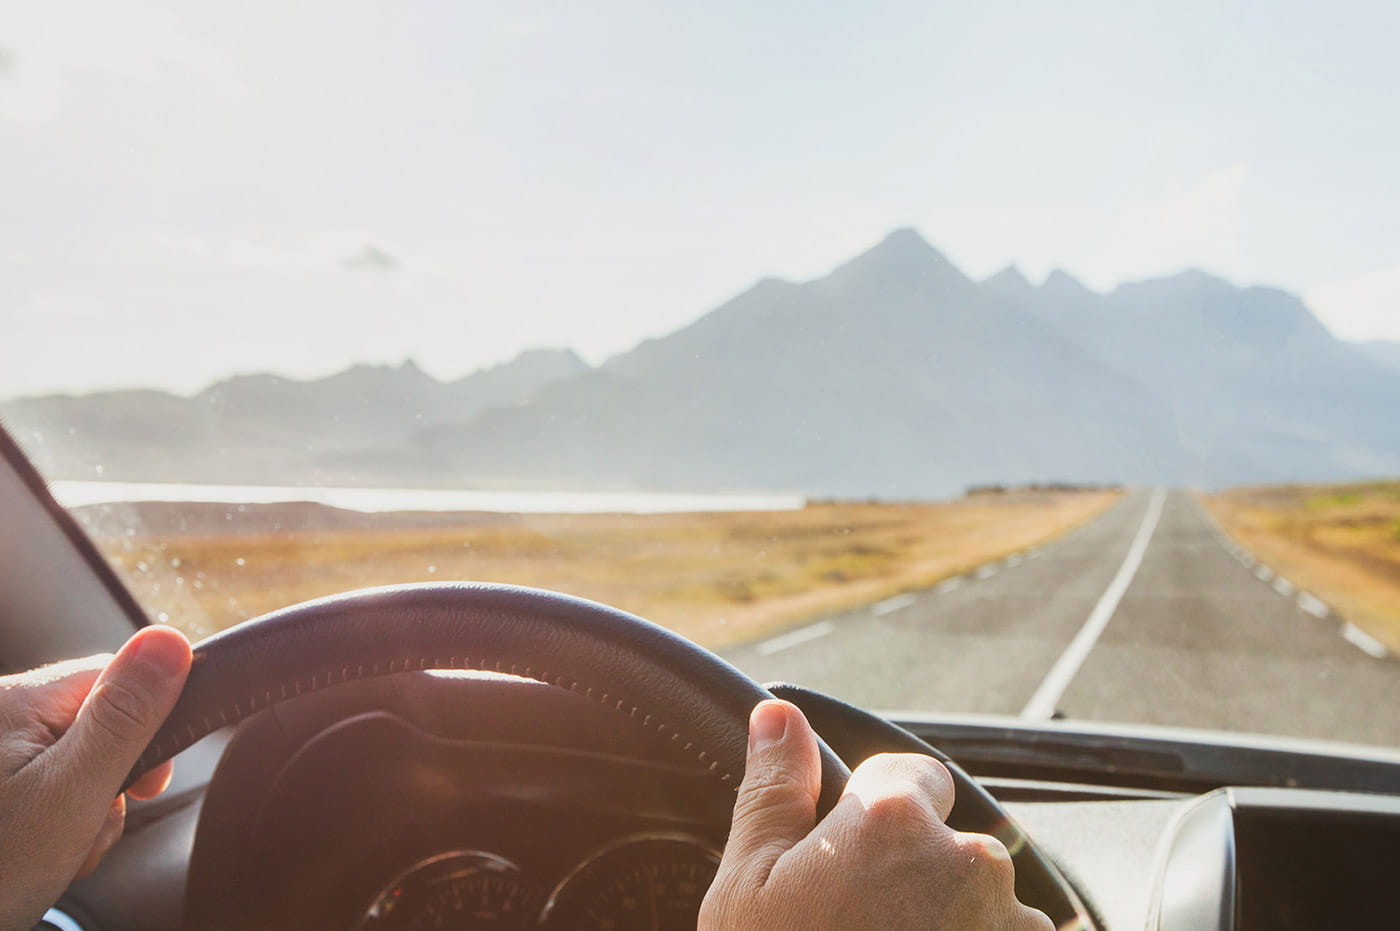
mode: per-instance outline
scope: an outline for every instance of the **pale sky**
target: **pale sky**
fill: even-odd
[[[133,384],[189,391],[235,371],[269,370],[312,377],[356,361],[397,362],[410,355],[437,376],[454,377],[530,346],[573,346],[593,362],[689,321],[765,275],[813,278],[900,226],[913,225],[975,278],[1015,262],[1034,280],[1061,266],[1096,288],[1198,265],[1241,284],[1266,283],[1297,291],[1340,337],[1400,339],[1400,119],[1400,5],[1392,3],[1038,2],[875,0],[841,4],[773,0],[494,2],[205,0],[164,5],[142,0],[0,0],[0,395]]]

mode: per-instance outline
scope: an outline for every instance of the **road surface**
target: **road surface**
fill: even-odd
[[[812,622],[780,635],[730,650],[726,657],[760,681],[787,680],[820,689],[868,708],[1007,714],[1041,720],[1058,711],[1071,719],[1151,723],[1400,746],[1400,663],[1360,632],[1329,615],[1321,603],[1272,573],[1226,539],[1189,491],[1135,490],[1098,518],[1057,541],[929,589]]]

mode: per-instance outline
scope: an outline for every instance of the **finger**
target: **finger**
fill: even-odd
[[[144,800],[156,797],[168,788],[173,772],[173,764],[170,760],[145,773],[126,789],[126,795],[136,799]]]
[[[174,705],[187,676],[191,660],[190,645],[181,633],[169,627],[149,627],[137,633],[121,648],[98,679],[68,731],[52,750],[59,790],[66,788],[79,799],[98,792],[110,799],[118,792],[124,779]]]
[[[60,661],[9,677],[12,681],[28,685],[45,685],[62,681],[85,683],[88,689],[99,674],[112,659],[112,653],[103,653],[80,658]]]
[[[68,729],[77,711],[110,655],[70,661],[0,678],[0,736],[0,778],[8,777],[23,769],[44,752]]]
[[[929,816],[940,822],[946,821],[954,802],[954,786],[952,776],[944,765],[934,758],[919,754],[877,754],[864,761],[855,769],[843,793],[843,799],[850,797],[858,798],[867,812],[881,807],[912,804],[925,809]]]
[[[95,870],[101,860],[121,836],[124,827],[125,813],[125,800],[123,796],[117,796],[113,801],[93,843],[75,878],[82,878]]]
[[[25,672],[0,678],[0,691],[15,697],[15,701],[0,702],[0,729],[9,732],[25,729],[37,723],[49,733],[45,746],[66,731],[102,670],[112,658],[111,654],[100,654],[53,664]]]
[[[738,791],[730,836],[721,866],[743,871],[755,885],[763,886],[780,856],[803,839],[814,828],[816,804],[820,791],[821,773],[816,736],[800,710],[789,702],[766,699],[751,713],[749,747],[744,778]]]

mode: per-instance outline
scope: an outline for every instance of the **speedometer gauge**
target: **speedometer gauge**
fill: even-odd
[[[701,902],[714,877],[720,856],[709,844],[684,834],[647,834],[624,838],[594,854],[561,883],[546,905],[547,926],[558,931],[695,931]]]
[[[455,931],[485,931],[536,928],[542,897],[534,886],[525,881],[515,864],[493,854],[463,850],[442,854],[417,863],[396,877],[380,891],[358,927],[363,931],[433,931],[440,928]]]

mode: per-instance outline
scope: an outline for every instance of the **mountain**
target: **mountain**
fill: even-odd
[[[1338,479],[1400,472],[1400,372],[1375,360],[1378,350],[1337,341],[1295,296],[1273,288],[1236,286],[1199,270],[1125,285],[1101,294],[1059,269],[1035,285],[1013,266],[976,283],[913,230],[903,229],[819,279],[801,283],[766,278],[689,325],[590,368],[569,351],[537,351],[453,382],[439,382],[410,363],[395,367],[358,366],[316,382],[253,374],[221,382],[188,399],[150,391],[23,399],[0,405],[0,414],[52,476],[117,478],[180,481],[370,484],[572,489],[779,490],[843,496],[921,497],[954,494],[970,484],[1043,481],[1219,484],[1307,479]]]
[[[234,483],[386,482],[398,477],[346,470],[343,462],[405,441],[422,427],[468,421],[488,409],[520,402],[551,383],[590,369],[572,350],[532,350],[507,362],[447,383],[436,380],[410,360],[399,366],[358,365],[321,379],[301,381],[270,374],[241,375],[221,381],[188,398],[155,390],[113,391],[80,396],[57,395],[0,402],[0,420],[17,435],[44,472],[51,477]]]
[[[1400,469],[1400,424],[1393,415],[1400,398],[1400,378],[1333,336],[1293,294],[1266,287],[1241,288],[1194,269],[1168,278],[1125,284],[1106,295],[1096,294],[1061,273],[1053,273],[1035,296],[1021,301],[1023,306],[1123,373],[1135,377],[1168,406],[1176,438],[1200,463],[1206,481],[1267,481],[1397,473]]]
[[[1400,370],[1400,341],[1366,341],[1352,344],[1359,350],[1375,361],[1389,368]]]
[[[975,284],[911,230],[901,230],[821,280],[800,284],[766,279],[693,324],[663,339],[651,341],[584,376],[550,387],[516,409],[491,411],[469,425],[424,430],[403,457],[443,462],[463,484],[580,484],[622,487],[802,489],[826,494],[908,496],[950,493],[974,482],[1069,478],[1107,482],[1128,475],[1151,481],[1190,472],[1192,464],[1169,430],[1169,412],[1145,389],[1028,312]]]
[[[981,285],[984,290],[995,296],[1015,300],[1024,300],[1035,292],[1035,287],[1016,265],[1011,265],[984,280]]]

